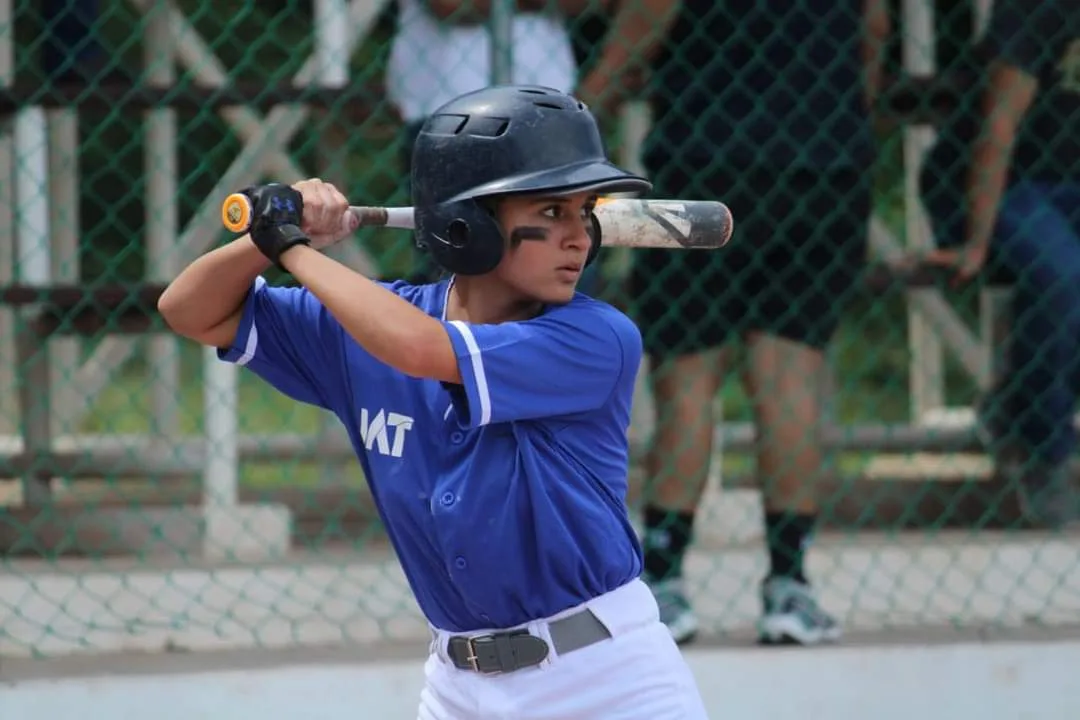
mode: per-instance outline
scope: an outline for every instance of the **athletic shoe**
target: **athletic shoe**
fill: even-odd
[[[651,589],[659,607],[660,619],[669,630],[676,643],[680,645],[691,641],[695,638],[698,628],[698,620],[692,609],[685,592],[682,578],[676,576],[660,581],[644,578]]]
[[[838,640],[842,633],[838,622],[822,610],[813,595],[808,584],[789,578],[776,577],[767,579],[762,585],[763,615],[759,623],[759,643],[766,645],[815,645]]]
[[[1067,461],[1054,466],[1036,465],[1023,468],[1015,482],[1021,509],[1030,522],[1038,526],[1053,530],[1057,530],[1076,525],[1080,520],[1080,494],[1076,488]]]

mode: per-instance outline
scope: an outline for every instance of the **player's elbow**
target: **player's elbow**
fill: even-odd
[[[169,329],[178,334],[186,336],[188,328],[186,321],[182,299],[180,297],[173,284],[169,284],[159,297],[156,304],[157,311],[162,320]]]
[[[224,318],[219,316],[197,311],[197,302],[190,299],[170,285],[157,300],[157,311],[164,324],[175,334],[200,344],[212,347],[228,347],[233,343],[240,321],[242,308],[239,308]]]
[[[201,327],[199,323],[200,315],[192,307],[194,300],[185,292],[183,287],[174,282],[167,286],[157,301],[157,311],[165,325],[176,334],[193,339],[208,328],[210,324],[204,323]]]

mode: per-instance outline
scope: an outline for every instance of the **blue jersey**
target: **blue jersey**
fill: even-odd
[[[642,355],[641,337],[634,323],[611,306],[578,293],[567,305],[549,307],[535,319],[497,324],[474,324],[445,320],[450,281],[418,286],[400,282],[382,285],[444,323],[458,357],[462,386],[408,376],[374,358],[349,336],[319,300],[306,289],[270,287],[260,278],[249,293],[233,348],[219,351],[221,359],[245,366],[287,396],[332,411],[346,427],[392,543],[420,607],[433,627],[454,632],[514,626],[557,613],[636,579],[642,570],[641,549],[625,507],[628,479],[628,431],[635,378]]]

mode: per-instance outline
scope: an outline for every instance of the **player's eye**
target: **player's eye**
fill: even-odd
[[[563,204],[554,204],[541,210],[541,215],[547,218],[555,220],[561,220],[569,217],[567,210],[567,206]],[[588,220],[594,209],[594,204],[587,204],[578,211],[578,216],[583,220]]]

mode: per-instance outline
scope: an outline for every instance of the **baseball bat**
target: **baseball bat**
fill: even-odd
[[[688,201],[657,199],[603,198],[598,203],[595,211],[600,227],[601,245],[613,247],[679,249],[713,249],[723,247],[731,238],[733,230],[733,217],[728,207],[720,201]],[[358,217],[360,226],[415,229],[414,207],[384,207],[350,206],[349,211]],[[224,200],[221,211],[224,228],[235,233],[244,233],[251,227],[252,203],[245,193],[233,193]]]

